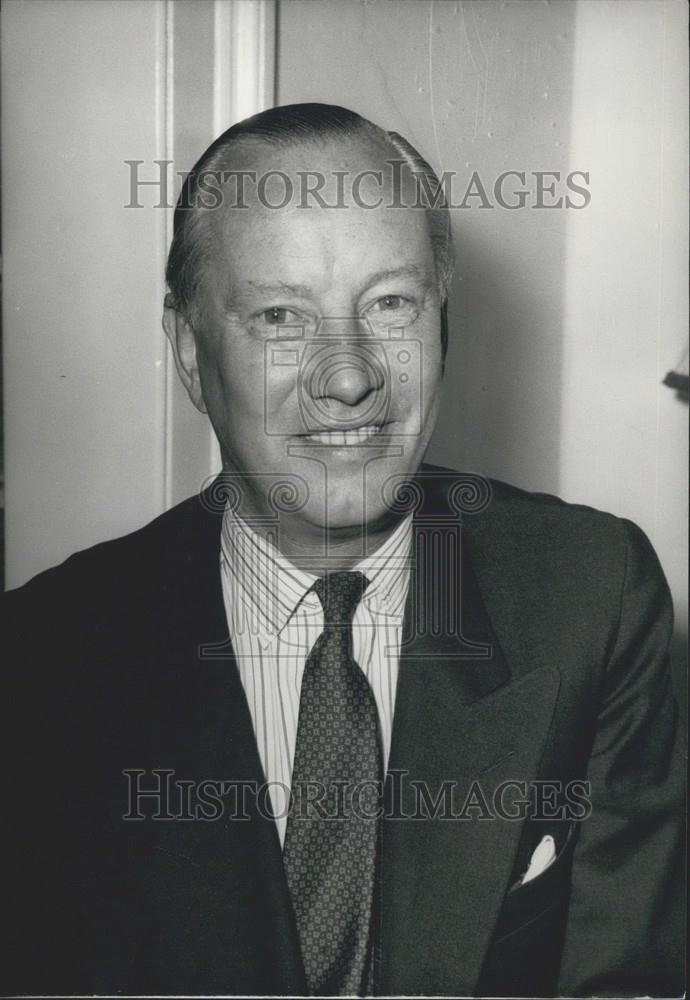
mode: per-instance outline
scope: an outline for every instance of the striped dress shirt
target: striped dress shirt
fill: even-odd
[[[221,578],[229,632],[251,716],[281,843],[284,841],[298,722],[301,684],[306,659],[324,627],[323,609],[317,595],[310,590],[317,577],[294,566],[271,541],[256,532],[228,507],[224,515],[221,536]],[[370,583],[353,617],[353,656],[364,672],[374,693],[379,717],[385,771],[389,756],[405,602],[409,586],[412,516],[404,518],[376,552],[363,558],[353,569],[364,574]]]

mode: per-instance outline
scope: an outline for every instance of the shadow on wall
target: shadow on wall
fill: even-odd
[[[436,119],[433,139],[442,168],[456,170],[460,197],[468,190],[467,207],[452,210],[458,265],[450,303],[451,339],[445,393],[430,460],[476,471],[534,490],[557,492],[559,481],[561,382],[568,212],[564,201],[570,193],[566,180],[571,170],[570,143],[576,4],[469,4],[435,6],[436,27],[430,58],[435,61],[434,88]]]
[[[498,478],[527,489],[557,493],[559,472],[562,302],[563,284],[558,265],[559,256],[552,233],[551,244],[556,253],[550,262],[524,259],[519,264],[498,233],[476,233],[458,235],[458,271],[451,295],[449,353],[440,419],[430,450],[430,460]]]

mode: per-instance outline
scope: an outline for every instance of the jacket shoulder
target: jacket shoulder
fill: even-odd
[[[72,554],[63,562],[40,573],[21,586],[5,593],[2,600],[3,611],[9,620],[25,606],[46,608],[46,613],[63,614],[67,606],[85,607],[110,601],[113,592],[117,591],[119,602],[126,587],[134,601],[146,589],[165,587],[165,581],[184,568],[184,563],[218,530],[217,519],[202,493],[191,497],[160,515],[146,525],[126,535],[100,543]]]
[[[466,512],[461,512],[462,537],[466,541],[479,576],[485,578],[487,588],[499,593],[520,591],[544,602],[544,606],[579,607],[585,611],[615,613],[621,601],[625,585],[636,579],[649,579],[667,596],[667,584],[654,549],[643,530],[628,519],[582,504],[569,502],[557,496],[541,492],[531,492],[501,481],[426,465],[425,469],[446,496],[455,484],[470,483],[471,502]]]
[[[424,465],[423,471],[431,488],[447,497],[455,490],[456,502],[450,504],[460,513],[464,528],[479,539],[483,535],[490,535],[496,543],[504,545],[512,541],[516,546],[529,545],[536,536],[545,544],[591,547],[600,551],[602,545],[617,551],[632,542],[644,544],[645,536],[641,529],[627,519],[585,504],[570,502],[556,495],[526,490],[502,481],[433,465]],[[463,492],[467,501],[463,507]]]

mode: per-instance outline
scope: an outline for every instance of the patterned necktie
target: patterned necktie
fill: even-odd
[[[370,942],[378,834],[377,810],[379,806],[382,776],[382,755],[376,703],[368,681],[352,656],[352,616],[369,581],[360,573],[338,572],[319,579],[313,587],[324,608],[325,627],[307,659],[302,682],[298,726],[292,780],[292,806],[287,825],[284,849],[286,875],[296,917],[310,994],[362,994],[370,985]]]

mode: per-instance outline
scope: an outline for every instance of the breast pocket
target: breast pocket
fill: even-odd
[[[525,884],[515,885],[507,892],[474,995],[500,997],[551,997],[556,989],[566,922],[573,854],[577,837],[577,824],[572,824],[555,860],[539,875]]]
[[[504,938],[530,923],[537,920],[542,913],[553,906],[569,889],[573,855],[578,831],[578,824],[573,821],[556,857],[543,872],[524,884],[518,884],[511,887],[505,897],[493,938],[493,943],[498,943]]]

